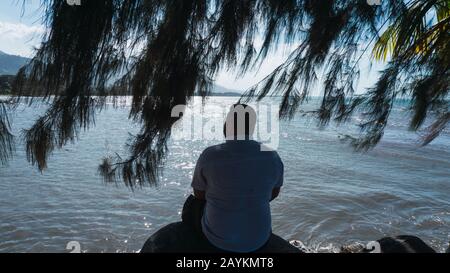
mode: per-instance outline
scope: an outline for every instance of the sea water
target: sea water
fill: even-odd
[[[355,131],[355,125],[362,120],[357,114],[347,125],[318,128],[314,120],[298,115],[291,121],[284,121],[280,123],[278,151],[285,164],[285,185],[279,198],[272,203],[273,231],[287,240],[300,240],[317,252],[336,252],[341,246],[357,242],[366,243],[386,236],[407,235],[419,236],[438,251],[444,251],[450,240],[450,131],[444,131],[441,137],[426,147],[420,147],[420,134],[408,131],[409,114],[405,105],[400,103],[394,109],[383,141],[374,149],[365,153],[355,152],[353,148],[339,140],[341,135]],[[191,192],[190,184],[196,161],[203,150],[210,145],[217,144],[221,140],[187,139],[170,140],[169,153],[157,188],[146,187],[132,191],[121,185],[105,185],[96,171],[103,157],[117,153],[127,156],[125,145],[131,134],[138,133],[140,126],[128,120],[129,107],[126,103],[120,108],[109,107],[97,115],[95,126],[80,134],[79,140],[53,153],[49,159],[47,171],[41,173],[27,162],[24,145],[20,138],[23,129],[29,128],[39,115],[45,113],[46,105],[38,103],[31,107],[22,103],[11,116],[14,133],[17,137],[15,157],[5,166],[0,166],[0,252],[69,252],[68,246],[78,245],[82,252],[135,252],[140,250],[146,239],[163,226],[180,220],[181,209],[186,198]],[[213,97],[206,103],[226,108],[236,102],[238,98]],[[208,112],[203,118],[207,119],[220,113]]]

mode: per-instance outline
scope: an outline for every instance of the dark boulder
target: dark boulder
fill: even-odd
[[[148,239],[141,251],[141,253],[216,253],[220,252],[205,241],[191,226],[181,222],[171,224],[161,229]],[[301,251],[277,235],[272,235],[268,243],[256,253],[302,253]]]
[[[416,236],[402,235],[403,236],[398,236],[394,238],[390,237],[384,238],[378,241],[381,246],[382,253],[436,253],[436,251],[429,246],[422,240]]]
[[[436,251],[419,238],[415,236],[405,235],[393,237],[386,237],[376,241],[379,246],[378,250],[371,244],[372,249],[368,249],[367,246],[360,243],[356,243],[351,245],[343,246],[341,249],[341,253],[381,253],[390,254],[413,253],[436,253]]]

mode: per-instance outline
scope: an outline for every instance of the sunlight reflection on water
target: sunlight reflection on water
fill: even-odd
[[[348,127],[318,130],[313,123],[298,119],[282,123],[279,152],[286,165],[286,180],[282,195],[272,206],[274,231],[286,239],[300,240],[316,251],[330,252],[342,245],[359,241],[364,242],[375,240],[387,235],[409,234],[419,236],[439,251],[444,251],[450,238],[450,135],[446,133],[432,145],[424,148],[417,148],[417,135],[406,131],[403,112],[395,110],[392,122],[382,143],[374,150],[365,154],[354,153],[352,149],[338,141],[338,133],[352,128]],[[20,144],[16,156],[8,165],[0,168],[0,252],[67,252],[66,246],[69,241],[79,241],[84,252],[137,252],[150,235],[163,226],[179,220],[183,202],[190,192],[190,182],[197,158],[204,148],[217,142],[199,141],[183,141],[171,142],[165,170],[158,188],[146,188],[132,193],[121,185],[103,185],[97,173],[97,165],[105,155],[117,152],[126,156],[124,145],[129,133],[137,132],[138,126],[127,119],[129,109],[124,106],[116,110],[109,108],[99,115],[94,129],[83,133],[76,144],[71,144],[53,154],[49,162],[49,169],[42,175],[26,162],[26,156]],[[42,106],[33,109],[21,107],[13,117],[14,130],[18,135],[20,130],[30,125],[46,107]],[[213,98],[208,102],[226,106],[235,102],[236,98]]]

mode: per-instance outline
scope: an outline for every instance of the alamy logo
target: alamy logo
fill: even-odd
[[[66,247],[67,250],[71,251],[70,253],[80,254],[82,252],[81,249],[81,244],[79,242],[75,241],[72,241],[68,243]]]
[[[372,241],[374,242],[369,242],[366,247],[366,249],[370,252],[368,253],[373,253],[378,254],[382,253],[382,251],[380,243],[376,241]]]
[[[279,122],[279,104],[258,103],[251,111],[247,108],[240,106],[229,108],[223,105],[213,103],[203,106],[201,102],[195,102],[191,105],[178,105],[172,109],[172,118],[181,118],[175,125],[173,129],[172,138],[175,141],[223,141],[225,132],[227,140],[237,139],[238,140],[244,140],[249,136],[246,136],[246,116],[251,125],[248,131],[254,131],[253,135],[257,141],[264,145],[261,146],[262,151],[270,151],[277,150],[279,146],[280,125]],[[226,126],[223,125],[226,120]],[[236,118],[236,124],[234,117]]]
[[[81,4],[81,0],[66,0],[66,3],[71,6],[80,6]]]
[[[372,6],[377,5],[377,6],[381,5],[381,0],[367,0],[368,5]]]

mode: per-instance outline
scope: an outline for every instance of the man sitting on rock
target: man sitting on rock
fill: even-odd
[[[211,245],[219,250],[230,252],[247,253],[256,251],[264,247],[268,242],[272,234],[270,202],[278,197],[282,186],[284,169],[282,161],[276,152],[268,149],[252,139],[256,124],[256,113],[254,109],[246,105],[239,104],[233,106],[228,116],[224,129],[226,143],[208,148],[203,152],[198,161],[195,171],[192,184],[195,198],[199,200],[206,200],[206,204],[199,228],[204,237]]]

